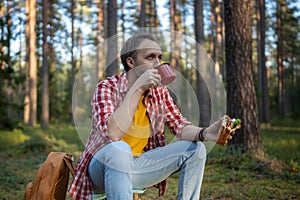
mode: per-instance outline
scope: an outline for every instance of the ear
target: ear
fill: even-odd
[[[128,57],[126,60],[127,65],[132,69],[134,68],[134,59],[132,57]]]

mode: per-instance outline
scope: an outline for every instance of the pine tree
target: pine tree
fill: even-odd
[[[235,149],[240,149],[245,152],[248,151],[252,151],[258,155],[263,155],[262,143],[260,133],[258,121],[256,97],[253,78],[252,53],[252,22],[251,18],[252,14],[252,4],[251,0],[239,1],[241,0],[224,0],[225,16],[225,27],[226,37],[225,41],[226,51],[226,80],[227,102],[227,112],[230,117],[241,118],[242,120],[242,128],[235,135],[229,145]]]

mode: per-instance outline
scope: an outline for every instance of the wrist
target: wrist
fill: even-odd
[[[132,85],[134,86],[130,87],[126,95],[127,96],[132,97],[130,98],[134,97],[137,97],[139,99],[142,95],[144,92],[142,88],[136,86],[136,85]]]
[[[202,141],[202,143],[205,139],[204,132],[206,128],[207,127],[203,127],[203,129],[202,127],[198,133],[198,137],[199,141]]]

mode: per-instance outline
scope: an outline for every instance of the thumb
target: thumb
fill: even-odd
[[[218,120],[212,124],[208,127],[207,128],[204,132],[204,134],[206,141],[216,141],[218,138],[223,128],[226,124],[226,121],[229,117],[226,115],[225,115]]]

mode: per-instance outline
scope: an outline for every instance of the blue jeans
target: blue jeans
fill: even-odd
[[[126,143],[121,141],[110,143],[97,152],[92,159],[88,168],[88,172],[93,184],[93,190],[96,192],[101,192],[105,191],[108,199],[117,200],[132,200],[132,188],[139,189],[145,188],[151,186],[160,182],[179,170],[180,172],[180,176],[178,186],[178,200],[184,200],[199,199],[205,164],[206,156],[206,150],[204,144],[200,142],[194,142],[182,140],[163,147],[159,147],[144,153],[138,157],[132,157],[130,146]]]

